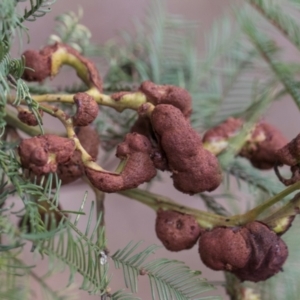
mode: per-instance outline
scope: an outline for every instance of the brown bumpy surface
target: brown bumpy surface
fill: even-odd
[[[20,144],[18,149],[21,161],[22,167],[27,169],[31,171],[37,175],[41,175],[49,173],[56,172],[58,164],[62,164],[67,162],[73,154],[75,148],[75,144],[73,140],[66,138],[60,137],[55,135],[47,134],[48,135],[39,136],[27,139],[22,140]]]
[[[86,93],[76,93],[73,98],[77,108],[77,112],[76,112],[75,116],[72,117],[74,126],[86,126],[93,122],[97,116],[99,110],[98,105],[92,96],[91,96]]]
[[[82,56],[78,51],[67,45],[59,43],[55,43],[55,44],[47,46],[42,49],[38,52],[33,50],[28,50],[24,52],[25,62],[26,67],[36,70],[34,72],[26,68],[22,76],[23,79],[29,81],[42,81],[49,76],[54,76],[51,74],[52,54],[60,49],[66,49],[67,52],[75,57],[84,65],[85,65],[88,76],[88,82],[84,82],[90,87],[96,87],[101,93],[103,88],[102,85],[102,80],[94,63],[88,59]],[[78,72],[77,74],[79,77],[86,81]]]
[[[278,150],[287,144],[287,140],[278,129],[269,124],[265,122],[260,122],[256,127],[253,133],[251,138],[255,139],[257,136],[264,135],[265,139],[262,141],[252,143],[251,140],[241,149],[240,155],[249,159],[253,166],[260,169],[269,169],[273,168],[278,159]]]
[[[233,228],[219,227],[210,231],[203,233],[199,242],[199,250],[201,258],[204,264],[208,266],[214,270],[223,270],[232,271],[241,268],[245,267],[249,259],[251,254],[251,250],[244,238],[241,234],[241,228]]]
[[[40,82],[47,78],[49,75],[50,77],[51,69],[51,60],[48,56],[42,55],[38,52],[33,50],[28,50],[23,53],[23,55],[25,59],[25,65],[26,67],[22,76],[23,79],[27,81],[36,81]]]
[[[163,211],[161,210],[157,212],[156,225],[155,229],[157,236],[163,244],[165,248],[171,251],[179,251],[192,248],[194,246],[203,230],[192,216],[183,214],[173,211]]]
[[[155,105],[164,104],[169,104],[174,106],[178,108],[182,112],[185,117],[189,117],[192,111],[192,100],[190,94],[184,89],[176,86],[170,85],[158,85],[150,81],[144,81],[140,87],[140,91],[144,93],[149,101]]]
[[[24,123],[30,126],[37,126],[38,124],[38,122],[33,112],[28,109],[19,109],[18,114],[18,118]],[[44,111],[40,110],[39,111],[40,116],[43,116],[43,112]]]
[[[250,244],[252,254],[246,267],[235,271],[234,274],[243,281],[247,280],[256,282],[265,280],[269,278],[277,273],[282,270],[282,266],[286,260],[288,255],[288,249],[286,245],[283,240],[272,231],[265,225],[259,222],[251,222],[244,227],[247,229],[242,232],[244,237]]]
[[[283,240],[272,231],[264,224],[258,221],[254,221],[242,227],[231,228],[219,227],[202,234],[199,243],[199,250],[200,256],[204,264],[215,270],[224,270],[229,271],[236,275],[242,281],[248,280],[256,282],[265,280],[274,275],[280,271],[288,255],[288,250]]]
[[[55,43],[55,44],[48,46],[44,47],[40,52],[40,54],[47,57],[51,57],[52,54],[61,48],[62,48],[66,49],[68,53],[73,55],[74,56],[83,64],[84,64],[87,70],[90,83],[89,81],[85,83],[89,86],[95,86],[101,93],[103,89],[102,84],[102,80],[94,63],[80,54],[78,51],[68,45],[59,43]],[[77,74],[80,78],[80,74],[77,73]]]
[[[216,157],[208,151],[203,148],[201,138],[199,135],[190,125],[179,109],[171,105],[160,104],[156,106],[152,114],[151,121],[154,129],[159,137],[161,146],[167,157],[169,169],[173,173],[172,176],[175,187],[183,193],[193,194],[205,191],[211,191],[217,188],[221,182],[222,178],[221,170]]]
[[[207,131],[204,135],[202,141],[205,142],[217,141],[218,140],[227,139],[235,135],[240,129],[243,123],[242,119],[228,118],[227,120],[215,127]]]
[[[145,136],[151,141],[156,141],[152,143],[152,152],[151,157],[154,164],[157,169],[164,171],[168,169],[168,166],[166,157],[164,153],[159,144],[157,144],[156,138],[153,130],[151,124],[150,119],[146,116],[139,116],[135,123],[133,125],[131,129],[131,132],[135,132]]]
[[[131,128],[130,132],[135,132],[139,134],[143,135],[150,139],[151,138],[152,138],[154,134],[152,128],[150,120],[147,116],[139,116],[138,118]]]
[[[85,171],[87,176],[93,185],[100,190],[108,193],[134,188],[145,182],[150,181],[156,174],[156,170],[150,157],[152,150],[149,140],[144,136],[134,133],[126,134],[125,140],[118,146],[116,156],[122,160],[127,159],[126,165],[121,174],[112,174],[93,170],[85,166]]]
[[[75,150],[69,161],[66,163],[58,165],[57,172],[59,178],[62,182],[62,184],[67,184],[76,180],[81,177],[84,173],[84,167],[81,158],[81,153],[77,150]],[[76,129],[76,133],[79,140],[84,149],[91,155],[94,160],[97,158],[98,154],[99,146],[100,142],[98,134],[96,130],[89,126],[84,127],[80,127]]]
[[[277,151],[278,163],[283,164],[291,166],[297,165],[300,161],[300,133],[299,135],[280,149]]]

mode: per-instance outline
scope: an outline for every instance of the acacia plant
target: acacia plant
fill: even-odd
[[[129,243],[113,253],[109,245],[110,236],[105,235],[105,193],[118,193],[130,200],[138,201],[156,212],[157,216],[153,229],[164,247],[170,251],[199,251],[199,260],[213,270],[225,272],[224,288],[231,299],[299,299],[299,236],[296,216],[300,208],[300,166],[300,134],[289,142],[279,130],[261,118],[272,103],[288,95],[300,108],[299,63],[287,61],[274,33],[280,33],[300,50],[299,1],[246,0],[215,25],[207,41],[207,56],[200,58],[193,37],[197,24],[166,12],[162,3],[156,1],[144,22],[138,24],[134,35],[123,33],[123,41],[110,41],[103,45],[92,44],[90,31],[80,23],[80,15],[70,12],[57,16],[57,25],[47,44],[32,50],[29,43],[22,45],[22,55],[13,59],[11,53],[14,39],[28,35],[26,21],[36,21],[47,13],[55,1],[31,0],[24,12],[20,11],[20,1],[3,0],[0,4],[1,39],[0,44],[0,124],[1,128],[0,171],[0,249],[1,299],[32,299],[28,278],[36,279],[43,291],[45,299],[69,299],[74,296],[54,290],[48,285],[45,276],[40,277],[34,272],[41,259],[33,266],[22,260],[22,251],[30,244],[33,254],[49,261],[47,276],[53,275],[60,268],[69,267],[69,284],[73,283],[77,272],[83,278],[80,288],[103,299],[137,299],[139,276],[148,276],[152,294],[147,299],[209,299],[203,294],[213,288],[213,284],[203,280],[205,275],[191,269],[182,262],[166,258],[154,259],[150,257],[160,247],[149,244],[143,251],[138,241]],[[95,192],[95,202],[87,203],[85,194],[80,207],[63,207],[59,204],[61,187],[80,179]],[[162,172],[170,175],[175,189],[182,193],[182,204],[153,192],[152,181],[161,179]],[[65,64],[71,67],[82,83],[58,88],[50,83]],[[111,272],[110,261],[123,270],[124,290],[110,289]],[[120,162],[115,170],[106,170],[100,159],[113,152]],[[47,115],[60,121],[64,127],[64,132],[55,132],[42,123]],[[188,206],[192,195],[207,205],[207,212]],[[23,204],[23,210],[15,212],[11,198]],[[80,230],[77,223],[81,217],[86,223],[86,231]],[[93,62],[98,56],[105,62],[106,68]],[[84,206],[89,206],[90,213],[84,217]],[[289,166],[291,174],[286,171],[282,166]]]

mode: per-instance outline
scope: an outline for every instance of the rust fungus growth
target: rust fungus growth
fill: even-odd
[[[168,167],[172,174],[173,181],[175,188],[184,193],[193,194],[205,191],[211,191],[217,188],[221,182],[222,178],[221,170],[216,157],[211,153],[203,148],[201,138],[198,133],[194,130],[179,109],[171,105],[160,104],[156,106],[152,114],[151,120],[153,127],[159,138],[161,147],[166,155],[168,163]]]
[[[23,54],[25,61],[25,65],[26,67],[22,76],[23,79],[27,81],[35,81],[40,82],[46,79],[51,73],[51,60],[49,56],[45,55],[42,54],[34,50],[28,50],[23,53]]]
[[[56,172],[58,164],[66,163],[70,158],[72,156],[75,149],[75,145],[74,141],[70,139],[57,136],[56,135],[46,134],[46,135],[34,137],[28,139],[24,139],[20,144],[18,149],[21,161],[22,167],[31,171],[36,175],[41,175]]]
[[[190,117],[192,110],[192,100],[190,95],[187,90],[177,86],[171,85],[158,85],[150,81],[146,81],[141,84],[139,90],[145,94],[149,102],[153,103],[155,105],[164,104],[168,104],[172,105],[180,110],[185,117]]]
[[[157,236],[163,244],[165,248],[171,251],[179,251],[192,248],[196,243],[200,235],[204,230],[199,225],[193,216],[172,211],[167,211],[159,210],[157,213],[156,223],[155,228]]]
[[[101,92],[103,88],[102,85],[102,81],[100,76],[94,63],[80,54],[77,50],[66,44],[59,43],[55,43],[55,44],[44,47],[40,52],[40,54],[50,58],[51,64],[52,66],[57,63],[58,70],[52,67],[51,77],[55,76],[53,70],[58,71],[60,66],[64,64],[70,64],[68,60],[76,60],[83,66],[85,70],[81,68],[77,72],[78,77],[80,77],[89,87],[93,86],[97,88]],[[63,58],[59,63],[53,60],[53,55],[59,51],[66,53],[69,59],[64,60]],[[87,74],[87,78],[82,74],[86,72]]]
[[[33,112],[28,109],[24,108],[18,108],[18,116],[19,120],[26,124],[30,126],[36,126],[38,125],[38,121],[37,121],[36,117]],[[39,113],[42,118],[43,115],[43,111],[41,110],[39,110]]]
[[[219,227],[207,232],[203,233],[199,241],[199,250],[200,256],[204,264],[214,270],[224,270],[234,273],[242,282],[247,280],[255,282],[266,280],[280,271],[288,255],[288,250],[286,245],[281,238],[272,231],[264,224],[258,221],[254,221],[242,227],[228,228],[230,227]]]
[[[156,168],[163,171],[168,170],[168,168],[167,159],[165,154],[161,148],[157,140],[151,124],[150,119],[146,116],[139,116],[135,123],[133,125],[131,129],[131,132],[135,132],[145,136],[150,140],[152,145],[152,149],[151,158]]]
[[[84,173],[84,167],[83,163],[81,159],[81,152],[76,149],[68,162],[63,164],[59,164],[57,169],[57,173],[62,185],[70,183],[80,178]],[[76,130],[76,134],[80,142],[83,147],[88,153],[95,161],[98,155],[99,146],[100,142],[98,134],[96,130],[89,126],[84,127],[78,127]]]
[[[85,171],[88,178],[95,187],[104,192],[110,193],[123,190],[134,188],[145,182],[150,181],[156,174],[156,170],[150,157],[152,150],[151,143],[145,136],[134,133],[130,133],[125,136],[125,140],[120,144],[118,146],[116,156],[125,162],[125,166],[120,174],[109,173],[95,170],[85,166]]]
[[[150,120],[147,116],[139,116],[131,128],[130,132],[135,132],[145,136],[149,139],[153,139],[154,137],[154,132],[153,132]]]
[[[277,150],[284,146],[287,142],[286,138],[282,134],[278,129],[265,122],[259,122],[249,134],[244,145],[240,151],[239,155],[248,159],[254,167],[264,170],[273,168],[278,158]],[[228,118],[227,120],[206,132],[203,138],[203,143],[205,144],[205,148],[209,150],[213,153],[219,154],[228,146],[229,138],[236,136],[242,127],[243,123],[242,119]]]
[[[111,94],[111,98],[116,101],[120,101],[122,97],[127,95],[131,94],[131,92],[121,91],[122,92],[118,92]]]
[[[269,124],[265,122],[260,122],[255,128],[250,138],[241,150],[240,155],[249,159],[253,166],[259,169],[270,169],[274,167],[278,159],[278,150],[284,146],[287,142],[286,138],[282,134],[278,129]]]
[[[93,122],[97,116],[99,110],[98,105],[92,96],[91,96],[86,93],[76,93],[73,98],[77,108],[77,112],[76,112],[75,116],[72,117],[74,126],[86,126]]]
[[[297,165],[300,161],[300,133],[299,135],[291,141],[285,145],[280,149],[277,152],[278,161],[279,163],[284,165],[293,166]]]
[[[212,142],[223,140],[227,140],[232,137],[236,135],[241,128],[244,122],[240,119],[230,117],[222,123],[215,127],[214,127],[206,132],[203,137],[203,142],[211,143]]]
[[[94,63],[81,55],[78,51],[68,45],[60,43],[55,43],[55,44],[47,46],[42,49],[38,52],[33,50],[28,50],[23,53],[26,68],[22,76],[23,79],[29,81],[36,81],[40,82],[49,77],[54,77],[58,72],[61,66],[65,64],[76,68],[78,77],[82,79],[90,88],[95,87],[98,91],[102,92],[102,80]]]
[[[217,126],[212,128],[205,133],[202,140],[205,145],[205,148],[213,153],[217,155],[227,148],[229,141],[229,139],[237,135],[243,124],[243,121],[240,119],[233,118],[229,118]]]
[[[295,183],[299,181],[300,181],[300,164],[299,166],[300,160],[300,133],[299,135],[280,149],[277,152],[277,163],[275,166],[275,172],[278,178],[281,182],[287,186]],[[287,165],[291,167],[290,168],[292,175],[290,179],[287,179],[281,176],[278,167],[283,165]]]

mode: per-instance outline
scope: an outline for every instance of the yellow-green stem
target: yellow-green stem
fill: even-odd
[[[92,160],[92,158],[88,153],[83,147],[78,139],[74,130],[72,118],[71,118],[65,114],[65,112],[57,108],[44,104],[40,106],[40,110],[41,109],[47,113],[59,119],[65,127],[66,129],[68,138],[72,139],[75,143],[75,145],[76,149],[80,151],[81,155],[82,162],[83,162],[85,166],[92,168],[92,169],[105,172],[105,170]]]
[[[145,95],[141,92],[137,92],[125,94],[118,100],[114,100],[111,96],[100,93],[96,88],[92,88],[88,90],[87,89],[86,93],[92,96],[96,102],[100,105],[107,106],[115,109],[116,111],[121,112],[127,109],[131,109],[137,111],[141,105],[146,103],[147,99]],[[73,104],[74,102],[73,98],[75,94],[46,94],[42,95],[33,95],[32,98],[35,101],[39,103],[66,103]],[[8,97],[8,101],[11,102],[15,99],[12,97]],[[151,107],[154,106],[150,103],[147,104]],[[20,103],[25,104],[23,101]]]
[[[31,136],[36,136],[42,134],[40,129],[38,126],[34,127],[33,126],[29,126],[19,120],[16,115],[8,110],[6,110],[6,114],[4,118],[5,122],[15,128],[19,129],[25,133]]]
[[[186,214],[189,214],[194,216],[201,227],[208,229],[211,229],[218,226],[236,226],[236,224],[232,222],[227,218],[216,214],[195,209],[187,207],[175,202],[169,198],[156,194],[138,189],[133,189],[129,190],[123,191],[118,192],[118,193],[127,197],[138,201],[150,207],[156,211],[161,210],[159,209],[166,210],[171,210]]]
[[[242,225],[255,220],[256,219],[266,210],[273,205],[282,200],[282,199],[295,191],[300,189],[300,182],[297,182],[276,195],[268,200],[264,203],[260,205],[259,205],[246,213],[242,215],[236,215],[229,219],[234,220],[238,220],[238,218],[241,225]]]
[[[300,211],[300,193],[299,193],[294,196],[294,198],[282,207],[267,217],[262,220],[261,221],[268,225],[272,230],[278,234],[282,234],[286,231],[287,231],[295,217]]]

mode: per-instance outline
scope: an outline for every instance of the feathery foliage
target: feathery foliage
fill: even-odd
[[[254,193],[256,189],[258,189],[265,193],[269,196],[273,196],[283,190],[284,187],[282,183],[278,183],[275,179],[269,176],[265,176],[261,174],[258,170],[248,164],[241,159],[236,159],[228,168],[227,172],[233,176],[237,182],[238,186],[242,186],[241,180],[245,182],[248,188],[248,192]]]
[[[186,300],[195,298],[199,299],[208,299],[207,297],[199,298],[199,295],[211,289],[213,287],[200,277],[201,272],[191,270],[182,262],[166,259],[159,259],[145,263],[145,261],[158,247],[154,245],[148,247],[141,252],[134,254],[133,253],[141,243],[136,243],[130,242],[125,248],[114,253],[111,257],[117,268],[122,268],[126,286],[130,288],[132,292],[137,292],[137,281],[139,275],[148,276],[151,288],[152,299],[155,300],[157,295],[160,300],[176,299],[177,300]],[[209,299],[220,299],[218,297],[210,297]]]
[[[34,21],[38,18],[43,16],[47,13],[51,11],[51,10],[50,6],[56,2],[56,0],[30,0],[30,5],[29,9],[25,8],[24,13],[20,20],[20,22],[27,21]]]
[[[111,295],[110,298],[112,300],[141,300],[140,298],[134,297],[131,293],[127,293],[122,290],[120,290],[116,292]]]
[[[27,29],[23,26],[23,25],[18,13],[16,10],[16,6],[18,2],[19,1],[17,1],[4,0],[0,2],[0,42],[10,43],[11,41],[11,35],[14,35],[16,30],[18,34],[22,35],[22,32]]]
[[[300,108],[299,76],[300,64],[285,61],[282,49],[270,29],[274,27],[299,49],[300,45],[299,24],[296,10],[300,8],[298,0],[289,1],[263,0],[246,0],[244,6],[235,9],[236,22],[226,15],[215,24],[206,40],[206,54],[204,58],[199,55],[195,35],[199,27],[198,23],[167,12],[165,2],[156,0],[152,4],[143,22],[136,22],[135,33],[121,32],[122,42],[111,40],[101,46],[93,44],[90,30],[81,23],[82,13],[67,12],[57,17],[55,31],[49,38],[49,43],[58,42],[67,43],[85,56],[96,56],[106,61],[107,73],[104,78],[104,92],[136,90],[141,82],[148,79],[160,84],[172,84],[186,88],[193,96],[193,113],[190,123],[199,131],[207,130],[231,116],[244,117],[245,123],[241,133],[230,140],[230,145],[219,157],[224,172],[238,183],[239,190],[235,191],[225,182],[224,187],[231,195],[221,194],[230,204],[228,209],[219,204],[218,195],[199,194],[209,209],[221,215],[228,215],[241,203],[236,200],[241,191],[252,199],[251,206],[263,198],[274,196],[283,190],[283,186],[235,157],[245,142],[245,136],[265,112],[270,103],[288,94]],[[69,286],[74,282],[76,274],[81,274],[82,280],[80,288],[92,294],[100,295],[101,299],[124,300],[140,299],[133,295],[138,292],[138,276],[148,276],[152,298],[165,300],[220,299],[216,297],[207,297],[202,294],[214,288],[199,276],[201,272],[192,270],[177,260],[164,259],[147,260],[159,248],[153,244],[138,252],[140,243],[130,243],[110,256],[106,251],[106,242],[103,214],[98,215],[95,227],[91,225],[96,213],[93,201],[88,214],[84,232],[78,229],[79,219],[86,204],[86,193],[79,209],[68,213],[76,216],[73,221],[65,216],[67,212],[59,210],[60,182],[55,174],[33,182],[22,172],[20,162],[15,151],[18,143],[5,140],[5,118],[8,95],[14,96],[13,106],[17,107],[22,103],[34,113],[43,132],[42,122],[38,111],[39,105],[32,98],[31,93],[40,94],[61,92],[72,93],[85,90],[81,84],[57,89],[43,85],[27,85],[21,78],[24,68],[23,58],[11,58],[11,49],[16,33],[21,37],[26,30],[25,21],[35,21],[50,11],[55,0],[30,0],[29,7],[20,13],[17,5],[24,0],[2,0],[0,5],[0,134],[4,136],[0,143],[0,277],[3,283],[0,289],[0,299],[30,299],[31,292],[28,278],[34,278],[42,288],[45,298],[58,300],[71,299],[70,295],[54,291],[47,285],[46,278],[69,267]],[[261,284],[251,285],[263,299],[298,299],[298,243],[295,225],[285,236],[291,254],[283,273]],[[128,111],[121,114],[103,107],[95,123],[106,155],[120,143],[136,119],[136,114]],[[34,273],[33,266],[28,266],[18,258],[26,243],[31,243],[35,252],[49,257],[49,268],[46,275],[41,278]],[[110,291],[109,284],[111,279],[108,259],[113,261],[116,267],[122,269],[125,285],[131,292],[126,290]],[[60,214],[62,221],[57,225],[49,213],[44,221],[39,213],[40,201],[45,201],[51,206],[51,211]],[[14,194],[25,208],[16,213],[12,211],[13,204],[9,207],[2,207],[5,201]],[[31,232],[25,231],[25,226],[18,228],[10,218],[22,214],[30,222]],[[52,189],[54,179],[56,189]],[[51,229],[47,230],[50,221]]]
[[[261,15],[268,19],[269,22],[274,26],[286,37],[300,50],[300,41],[299,24],[292,14],[287,14],[283,6],[280,2],[272,0],[248,0],[248,3],[254,7]]]
[[[87,56],[91,55],[96,47],[91,44],[91,32],[87,27],[80,23],[83,13],[84,12],[80,9],[77,15],[73,12],[67,12],[56,17],[57,22],[54,30],[56,34],[52,34],[49,38],[49,43],[58,42],[69,44],[71,46],[81,53]]]

